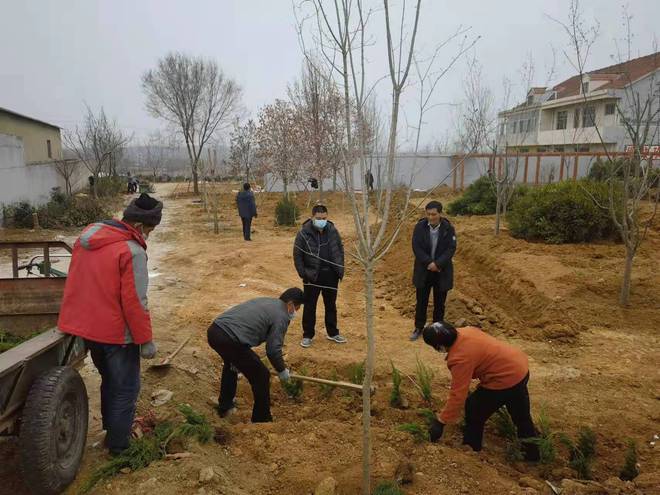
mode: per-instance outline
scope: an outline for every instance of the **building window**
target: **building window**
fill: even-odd
[[[580,127],[580,108],[576,108],[574,111],[573,128],[575,128],[576,129]]]
[[[594,127],[596,118],[595,110],[595,106],[588,106],[584,108],[583,115],[583,127],[587,128],[588,127]]]
[[[554,146],[554,152],[564,152],[564,146]]]
[[[518,121],[514,121],[513,124],[513,129],[512,133],[515,134],[516,134],[517,130],[517,127]]]
[[[52,154],[51,141],[49,140],[47,140],[47,154],[48,158],[52,158]]]
[[[589,83],[588,81],[582,83],[582,94],[587,94],[589,91]]]
[[[505,132],[505,124],[500,124],[500,133],[499,131],[500,136],[503,136]]]
[[[567,121],[568,115],[567,111],[560,111],[555,115],[557,116],[556,127],[557,130],[563,130],[567,128]]]
[[[605,109],[605,115],[614,115],[616,107],[617,106],[613,103],[609,103],[611,104],[606,104]]]
[[[579,152],[589,152],[590,150],[590,149],[589,145],[580,145],[576,146],[576,151]]]

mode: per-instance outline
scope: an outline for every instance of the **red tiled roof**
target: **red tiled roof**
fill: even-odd
[[[641,57],[622,63],[595,70],[587,73],[594,80],[607,80],[610,81],[597,89],[618,89],[623,88],[631,82],[635,81],[660,68],[660,51],[646,56]],[[580,88],[580,76],[576,75],[566,80],[553,87],[553,90],[557,92],[557,98],[561,98],[571,96],[578,95]]]

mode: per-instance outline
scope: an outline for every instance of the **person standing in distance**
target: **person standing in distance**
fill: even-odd
[[[251,241],[251,227],[252,219],[257,217],[257,211],[255,199],[249,183],[243,183],[243,190],[237,194],[236,200],[239,216],[241,217],[243,232],[244,241]]]
[[[454,228],[448,220],[442,216],[442,204],[437,201],[431,201],[425,207],[426,217],[420,220],[415,227],[412,239],[412,247],[415,259],[414,264],[413,281],[416,291],[415,327],[410,337],[411,342],[417,340],[421,335],[426,323],[428,304],[431,290],[434,298],[433,322],[443,321],[445,316],[445,304],[448,292],[453,286],[453,266],[452,259],[456,249],[456,236]]]
[[[346,338],[341,335],[337,327],[337,309],[336,304],[339,281],[344,277],[344,249],[340,235],[333,223],[328,220],[328,209],[323,205],[315,205],[312,210],[312,217],[304,222],[294,242],[293,255],[295,267],[298,274],[303,281],[305,295],[302,326],[303,326],[303,338],[300,345],[306,348],[311,346],[315,335],[316,315],[316,308],[319,297],[322,293],[325,309],[325,325],[327,333],[327,339],[339,344],[347,342]]]

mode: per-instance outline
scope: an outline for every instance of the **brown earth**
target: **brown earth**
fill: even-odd
[[[174,185],[165,185],[158,192],[168,195],[164,224],[150,238],[150,302],[156,340],[162,355],[174,349],[187,335],[195,335],[168,372],[153,373],[145,361],[139,414],[154,409],[149,403],[152,392],[163,387],[175,393],[172,401],[155,409],[159,418],[177,417],[176,405],[185,401],[204,414],[225,433],[223,443],[190,447],[192,457],[158,462],[141,471],[121,475],[98,486],[96,494],[143,492],[147,493],[308,494],[328,475],[336,479],[339,494],[359,494],[361,470],[361,403],[357,396],[336,389],[328,398],[318,386],[306,384],[300,401],[288,399],[275,379],[272,385],[274,423],[250,425],[251,395],[247,381],[239,382],[239,413],[224,421],[215,416],[210,402],[217,397],[221,362],[206,343],[205,330],[218,313],[253,296],[277,296],[283,289],[300,284],[292,265],[292,245],[295,229],[273,227],[274,195],[261,195],[253,243],[244,242],[230,191],[222,199],[220,235],[213,235],[211,221],[191,195],[173,192]],[[660,361],[657,350],[660,319],[660,236],[655,229],[636,259],[631,309],[621,309],[616,303],[623,248],[614,244],[548,246],[511,239],[505,231],[496,239],[491,233],[492,217],[455,218],[459,245],[455,260],[455,290],[449,294],[447,319],[481,323],[484,329],[523,348],[530,355],[532,404],[535,414],[545,407],[554,430],[574,435],[580,426],[591,426],[598,436],[598,454],[593,477],[601,481],[619,474],[628,437],[637,441],[642,473],[660,472],[660,456],[650,443],[660,431]],[[440,444],[415,444],[409,434],[396,430],[400,423],[422,421],[416,411],[425,406],[410,381],[404,378],[402,389],[411,406],[407,411],[388,406],[391,361],[407,375],[414,376],[417,357],[434,369],[434,407],[439,410],[446,396],[450,377],[440,356],[422,343],[408,343],[414,299],[409,223],[379,269],[376,307],[377,387],[372,421],[374,481],[392,479],[401,460],[413,462],[413,483],[403,488],[409,494],[534,494],[526,477],[542,480],[540,467],[505,461],[502,441],[488,428],[483,452],[477,454],[461,448],[458,427],[450,427]],[[324,339],[322,327],[311,349],[302,349],[298,344],[302,332],[299,318],[290,326],[285,353],[292,369],[316,376],[348,378],[348,367],[362,360],[365,352],[363,287],[359,268],[351,262],[339,294],[340,329],[350,341],[341,347]],[[88,447],[79,481],[84,480],[107,456],[94,445],[101,438],[98,404],[98,375],[90,365],[85,370],[92,410]],[[329,198],[330,216],[343,234],[348,251],[352,248],[353,221],[339,195]],[[10,450],[0,474],[15,495],[23,492],[11,472],[15,456]],[[565,467],[566,453],[560,449],[561,459],[546,478],[556,481],[572,475]],[[199,482],[200,470],[210,466],[216,473],[210,481]],[[297,200],[305,208],[310,202],[302,194]],[[67,493],[77,493],[78,482]]]

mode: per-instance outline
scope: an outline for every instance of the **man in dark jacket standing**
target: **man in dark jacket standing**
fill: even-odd
[[[452,258],[456,249],[456,236],[454,228],[447,219],[442,217],[442,204],[437,201],[431,201],[425,206],[426,218],[420,220],[415,227],[412,240],[412,246],[415,257],[413,279],[413,283],[416,288],[416,301],[415,328],[410,337],[411,342],[417,340],[421,335],[426,322],[427,310],[431,289],[433,293],[434,304],[433,322],[444,321],[445,303],[448,291],[453,287],[453,269]]]
[[[278,299],[263,297],[253,299],[233,307],[217,317],[207,331],[208,343],[221,357],[224,363],[222,372],[218,411],[223,418],[235,410],[234,402],[237,386],[237,370],[245,375],[251,386],[254,399],[252,423],[273,421],[270,411],[270,373],[259,357],[251,348],[266,342],[266,354],[281,381],[289,381],[289,371],[284,361],[282,348],[288,327],[303,301],[303,291],[298,288],[290,288],[283,292]]]
[[[316,316],[316,308],[319,297],[322,293],[325,309],[325,325],[328,339],[336,343],[346,343],[347,341],[339,332],[337,325],[337,311],[336,304],[339,281],[344,277],[344,249],[340,235],[333,223],[327,220],[329,210],[323,205],[315,205],[312,210],[312,218],[305,221],[294,242],[293,257],[296,270],[299,276],[303,280],[305,299],[302,324],[303,328],[303,338],[300,345],[306,348],[311,346],[315,334]]]
[[[249,183],[244,183],[243,190],[238,193],[236,199],[239,215],[241,218],[242,222],[244,241],[251,241],[251,226],[252,218],[257,216],[257,212],[255,198]]]
[[[157,349],[152,340],[152,327],[147,301],[148,280],[146,242],[150,232],[160,223],[163,204],[145,193],[131,202],[124,212],[122,220],[109,220],[92,224],[86,228],[75,243],[57,326],[62,332],[82,337],[101,376],[101,411],[103,428],[106,432],[105,445],[113,455],[128,448],[137,399],[140,389],[140,358],[154,358]]]

